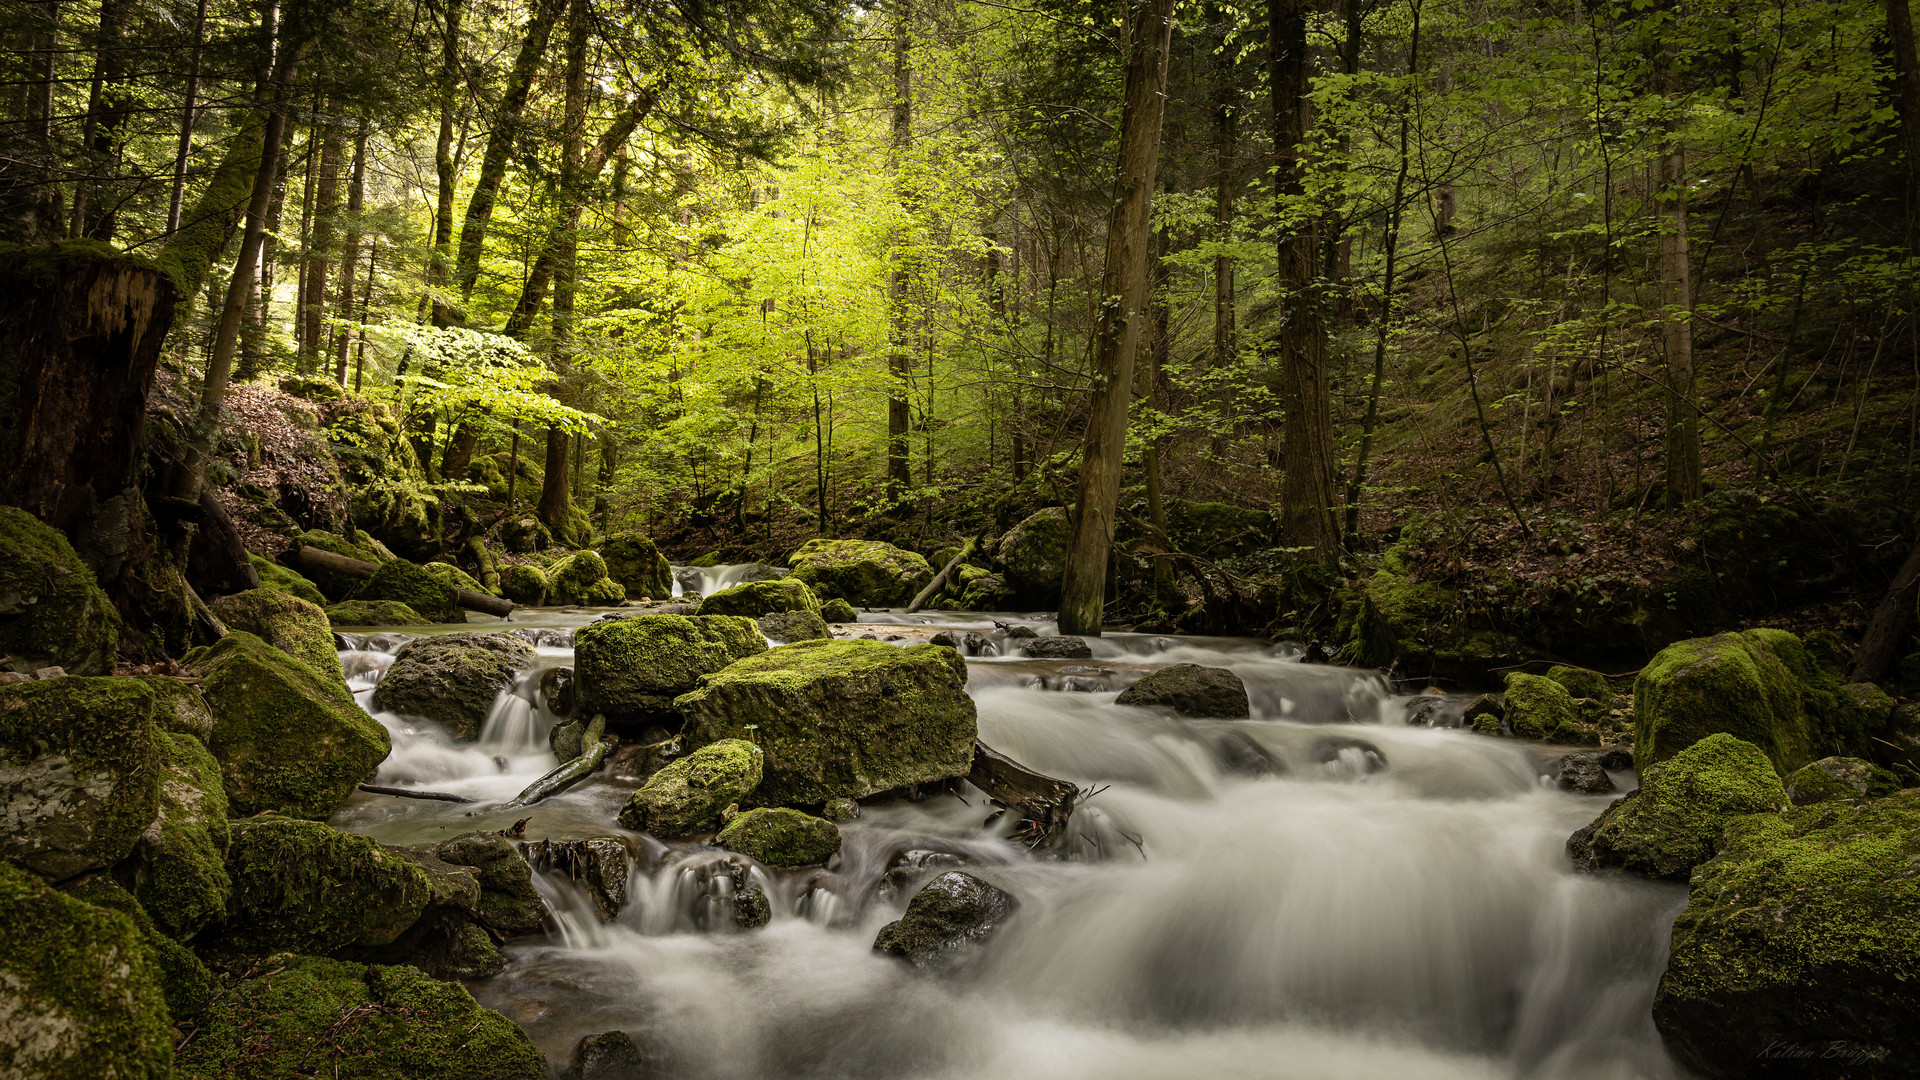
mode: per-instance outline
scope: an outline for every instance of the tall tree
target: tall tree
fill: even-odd
[[[336,381],[343,386],[347,384],[347,371],[353,336],[346,328],[352,321],[359,247],[361,240],[361,217],[364,209],[365,179],[370,121],[363,115],[356,131],[348,189],[346,233],[340,256],[337,318],[341,324],[341,331],[335,339]]]
[[[1671,19],[1674,8],[1665,4],[1655,25],[1659,37],[1652,64],[1653,90],[1661,99],[1660,137],[1656,149],[1660,226],[1660,279],[1663,310],[1662,332],[1667,392],[1665,464],[1667,503],[1672,508],[1700,498],[1703,493],[1700,439],[1693,356],[1692,293],[1689,246],[1685,147],[1681,131],[1682,115],[1677,74],[1674,70],[1677,31]]]
[[[587,57],[592,20],[587,0],[570,0],[562,129],[562,165],[559,184],[567,227],[548,241],[554,284],[551,343],[552,362],[562,394],[568,389],[571,361],[577,246],[573,229],[585,200],[582,143],[587,125]],[[548,427],[545,469],[537,514],[549,528],[564,535],[571,532],[570,444],[567,430],[556,423]],[[600,154],[602,164],[611,155]]]
[[[911,0],[896,0],[891,125],[891,147],[897,193],[903,220],[896,237],[889,288],[890,316],[887,475],[889,486],[896,496],[910,484],[909,449],[910,410],[908,388],[913,366],[912,314],[909,309],[912,277],[912,258],[906,238],[912,216],[920,206],[907,158],[912,148],[913,114],[913,83],[911,62],[913,9]]]
[[[446,327],[452,323],[451,308],[444,296],[452,247],[453,213],[458,178],[454,150],[454,128],[460,88],[460,30],[462,19],[462,0],[444,0],[441,11],[443,36],[439,87],[439,118],[435,152],[437,187],[433,235],[434,248],[430,263],[428,284],[431,292],[431,317],[433,326]]]
[[[1128,52],[1119,154],[1093,347],[1093,383],[1066,556],[1058,623],[1061,633],[1098,636],[1102,630],[1108,562],[1114,533],[1136,353],[1149,316],[1151,217],[1164,112],[1173,0],[1151,0],[1128,8]]]

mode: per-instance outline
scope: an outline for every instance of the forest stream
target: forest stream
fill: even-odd
[[[374,782],[469,796],[471,805],[355,794],[331,823],[389,844],[418,845],[527,818],[525,840],[621,836],[635,857],[618,917],[603,923],[585,889],[560,871],[535,878],[550,911],[548,935],[509,945],[504,974],[468,984],[478,1000],[521,1024],[559,1070],[583,1035],[622,1029],[687,1080],[891,1077],[1099,1078],[1230,1077],[1610,1078],[1678,1076],[1648,1014],[1684,886],[1574,873],[1565,839],[1606,807],[1608,797],[1564,793],[1542,777],[1552,748],[1408,722],[1409,702],[1377,671],[1301,663],[1299,647],[1245,639],[1113,634],[1091,641],[1091,661],[977,654],[966,662],[983,742],[1087,792],[1057,857],[1029,855],[976,789],[865,808],[825,869],[773,870],[700,842],[663,843],[612,824],[630,788],[594,781],[526,810],[500,806],[554,765],[540,673],[572,662],[572,630],[598,616],[574,609],[528,609],[506,624],[536,645],[538,665],[495,702],[477,743],[456,743],[432,723],[376,712],[394,743]],[[932,977],[873,950],[874,937],[929,877],[961,865],[1016,896],[1017,912],[967,969]],[[1181,661],[1229,668],[1247,684],[1252,719],[1201,721],[1115,704],[1119,691],[1146,672]],[[841,633],[887,635],[901,625],[975,632],[1004,654],[1008,626],[1055,633],[1039,616],[870,612]],[[446,628],[423,625],[341,635],[343,668],[363,704],[404,640]],[[732,896],[752,884],[771,900],[771,923],[743,932],[728,917]],[[1436,711],[1456,718],[1467,699],[1453,697]]]

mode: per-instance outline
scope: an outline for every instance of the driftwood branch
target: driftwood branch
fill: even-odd
[[[296,548],[296,557],[303,566],[309,569],[364,579],[371,578],[378,568],[375,564],[325,551],[319,548],[303,545]],[[456,603],[463,608],[501,617],[509,615],[516,607],[512,601],[467,589],[456,589]]]
[[[1050,847],[1065,833],[1079,796],[1077,785],[1040,774],[1001,754],[976,739],[969,781],[998,803],[1021,814],[1027,822],[1023,836],[1029,848],[1037,850]]]
[[[605,717],[596,715],[587,730],[582,753],[547,773],[530,785],[511,801],[503,804],[503,808],[519,808],[531,805],[567,790],[599,769],[612,747],[612,741],[603,738]]]
[[[472,798],[450,793],[405,789],[363,783],[357,786],[360,791],[379,795],[456,803],[472,803]]]
[[[967,540],[962,547],[915,597],[905,610],[908,615],[917,612],[942,588],[955,568],[974,552],[980,539],[975,537]]]

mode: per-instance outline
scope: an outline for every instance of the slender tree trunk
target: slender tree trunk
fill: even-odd
[[[896,498],[910,485],[909,450],[910,409],[908,387],[913,365],[912,331],[909,303],[914,261],[903,243],[911,226],[910,219],[901,225],[902,235],[896,237],[889,288],[890,321],[887,478],[889,489]],[[909,219],[917,212],[921,201],[916,180],[909,178],[907,157],[912,147],[912,83],[911,48],[913,9],[911,0],[898,0],[895,13],[894,64],[891,141],[897,195],[904,218]]]
[[[1170,317],[1163,291],[1167,283],[1162,261],[1168,251],[1168,234],[1162,231],[1154,235],[1153,258],[1149,271],[1151,340],[1148,352],[1149,362],[1138,396],[1144,398],[1156,413],[1155,420],[1157,425],[1160,405],[1157,399],[1170,349]],[[1162,440],[1156,435],[1143,449],[1149,521],[1162,536],[1166,535],[1166,520],[1161,472]],[[1155,555],[1152,572],[1153,594],[1156,604],[1164,602],[1172,592],[1173,570],[1169,555]]]
[[[551,237],[542,258],[551,255],[554,298],[551,322],[551,361],[561,383],[556,393],[564,400],[571,397],[571,363],[577,250],[575,230],[586,196],[582,144],[585,134],[587,110],[587,59],[591,20],[586,0],[571,0],[567,29],[567,61],[563,102],[561,192],[567,226]],[[548,432],[546,466],[538,514],[555,534],[568,535],[573,543],[585,543],[589,537],[572,537],[571,439],[568,432],[554,425]],[[595,148],[595,173],[605,164],[612,152],[603,145]]]
[[[1895,99],[1901,121],[1902,142],[1906,156],[1906,205],[1909,249],[1916,246],[1914,222],[1920,218],[1920,61],[1917,57],[1909,0],[1886,0],[1886,13],[1890,51],[1895,71]]]
[[[444,29],[442,67],[440,81],[440,111],[435,156],[437,195],[434,230],[434,247],[429,270],[432,326],[445,327],[452,324],[452,309],[446,300],[445,289],[452,243],[454,205],[457,183],[457,171],[454,153],[454,123],[460,87],[459,40],[462,11],[461,0],[448,0],[444,5]]]
[[[1697,499],[1703,494],[1699,418],[1694,406],[1695,386],[1691,316],[1692,304],[1684,146],[1680,137],[1676,103],[1677,87],[1670,53],[1663,49],[1654,60],[1655,91],[1667,98],[1658,163],[1660,216],[1663,220],[1660,241],[1660,266],[1667,390],[1666,445],[1666,497],[1670,509]]]
[[[1272,89],[1278,169],[1278,216],[1283,224],[1278,245],[1278,279],[1284,294],[1278,339],[1282,371],[1282,402],[1286,416],[1282,532],[1290,544],[1308,548],[1323,562],[1333,559],[1340,538],[1334,515],[1335,448],[1332,434],[1330,385],[1323,320],[1324,299],[1318,275],[1318,217],[1306,206],[1304,146],[1309,130],[1307,23],[1311,5],[1305,0],[1268,0]]]
[[[101,0],[94,67],[83,131],[82,144],[88,178],[75,185],[75,200],[70,236],[111,241],[116,227],[118,192],[102,183],[102,178],[115,170],[115,151],[132,105],[121,83],[125,79],[124,32],[130,13],[129,0]]]
[[[168,212],[167,231],[170,235],[180,227],[187,168],[190,162],[206,24],[207,0],[198,0],[196,11],[193,48],[190,61],[188,78],[183,97],[182,118]]]
[[[462,229],[454,275],[463,299],[469,298],[475,286],[485,236],[531,91],[534,77],[556,21],[567,4],[567,0],[536,0],[520,49],[495,112],[476,187],[470,197]]]
[[[372,292],[375,284],[375,272],[379,241],[377,236],[369,245],[367,270],[358,322],[360,330],[357,336],[353,389],[357,393],[361,391],[366,347],[366,336],[365,329],[368,324]],[[430,466],[431,462],[429,458],[422,466]]]
[[[364,205],[366,154],[370,130],[370,120],[362,116],[356,134],[348,190],[346,234],[340,257],[338,318],[343,326],[335,340],[336,381],[344,387],[353,336],[346,328],[352,322],[359,248],[361,237],[360,215]]]
[[[301,315],[304,327],[300,368],[303,375],[317,370],[319,357],[325,352],[326,335],[327,283],[333,246],[333,227],[338,204],[338,180],[341,139],[337,127],[328,119],[315,121],[325,125],[317,168],[311,238],[305,273],[305,305]],[[328,112],[335,106],[330,102]]]
[[[1149,300],[1152,205],[1163,117],[1174,0],[1154,0],[1130,8],[1129,51],[1119,157],[1101,290],[1102,302],[1093,345],[1093,384],[1074,511],[1070,524],[1058,625],[1062,634],[1099,635],[1102,629],[1105,585],[1116,516],[1133,381],[1133,368]]]

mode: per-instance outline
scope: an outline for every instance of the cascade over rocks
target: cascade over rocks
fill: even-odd
[[[1229,669],[1184,663],[1157,669],[1142,677],[1120,693],[1115,704],[1165,708],[1183,716],[1201,718],[1246,718],[1250,716],[1250,705],[1244,682]]]
[[[1826,1049],[1840,1041],[1849,1058],[1783,1063],[1783,1072],[1810,1075],[1913,1076],[1914,1017],[1920,1014],[1920,886],[1913,868],[1920,859],[1920,790],[1906,790],[1878,800],[1833,802],[1730,819],[1719,839],[1719,853],[1693,872],[1688,905],[1673,925],[1668,965],[1652,1007],[1654,1019],[1675,1055],[1706,1078],[1751,1077],[1758,1048],[1781,1045]]]
[[[601,619],[580,628],[575,637],[576,712],[581,715],[605,714],[612,729],[639,728],[671,720],[677,697],[694,689],[701,676],[718,671],[739,660],[768,651],[766,639],[751,619],[734,616],[643,615]]]
[[[755,618],[773,613],[804,612],[817,614],[820,610],[820,602],[805,583],[793,578],[749,581],[702,597],[698,610],[700,615],[735,615]]]
[[[715,839],[718,845],[773,867],[791,867],[823,863],[841,849],[841,833],[833,822],[792,809],[783,807],[751,809],[737,815],[723,827]]]
[[[512,686],[519,672],[535,664],[537,653],[522,639],[511,634],[470,632],[418,637],[398,649],[394,661],[373,691],[372,704],[375,709],[420,717],[439,723],[456,739],[475,739],[497,695]]]
[[[316,954],[391,944],[420,918],[434,895],[433,882],[420,867],[369,838],[332,829],[324,823],[267,815],[233,822],[226,862],[232,885],[231,899],[215,937],[222,946],[257,955],[284,950]]]
[[[618,816],[620,825],[668,839],[713,830],[725,808],[741,803],[762,785],[765,758],[761,748],[744,740],[728,738],[705,745],[660,769],[630,797]]]
[[[130,1080],[165,1080],[173,1076],[173,1033],[157,966],[132,919],[57,891],[32,874],[0,860],[0,1000],[0,1059],[11,1076],[41,1080],[88,1080],[108,1076]]]
[[[55,882],[87,871],[111,866],[130,854],[159,811],[168,748],[155,721],[156,696],[143,680],[125,678],[69,676],[48,680],[0,684],[0,856]]]
[[[181,940],[187,940],[224,912],[231,887],[224,860],[229,844],[228,806],[220,780],[218,763],[195,737],[163,730],[159,736],[162,768],[158,813],[134,845],[129,867],[132,893],[165,933]]]
[[[1065,568],[1069,527],[1068,512],[1064,507],[1048,507],[1037,512],[1007,530],[994,545],[992,553],[1004,585],[1004,596],[1013,606],[1028,609],[1050,609],[1058,605]],[[967,591],[982,594],[972,598],[963,595],[962,602],[971,608],[973,602],[998,600],[1002,596],[976,578]]]
[[[626,532],[609,537],[599,550],[609,578],[622,586],[628,599],[650,598],[658,600],[672,596],[673,578],[670,563],[649,538],[638,533]]]
[[[1652,877],[1685,880],[1691,870],[1714,855],[1722,826],[1739,815],[1775,812],[1787,806],[1787,793],[1773,767],[1757,747],[1725,733],[1715,733],[1641,773],[1641,787],[1613,803],[1596,821],[1573,834],[1566,846],[1577,868],[1588,871],[1614,867]]]
[[[326,681],[337,681],[343,691],[347,689],[333,640],[329,615],[318,606],[288,594],[263,588],[228,595],[209,602],[210,609],[231,630],[246,631],[310,666]]]
[[[121,620],[109,598],[63,534],[16,507],[0,506],[0,652],[10,670],[28,672],[55,665],[74,675],[102,675],[111,672],[119,644]]]
[[[631,859],[626,844],[617,836],[563,841],[549,839],[526,844],[523,850],[531,867],[539,871],[556,870],[567,873],[572,880],[584,887],[594,902],[596,914],[602,923],[612,923],[627,903],[627,884]]]
[[[194,650],[184,659],[186,669],[202,678],[201,690],[217,722],[207,746],[218,761],[232,813],[247,817],[268,810],[318,820],[329,816],[390,752],[390,735],[343,691],[324,681],[308,667],[250,634],[236,630],[212,646]]]
[[[951,870],[932,879],[912,898],[902,919],[882,927],[875,939],[874,950],[904,959],[917,968],[942,970],[965,966],[970,946],[981,944],[998,931],[1019,905],[1012,895],[970,874]]]
[[[856,606],[904,606],[933,579],[934,572],[923,556],[881,541],[815,539],[807,542],[789,557],[790,576],[806,584],[820,598],[842,598]]]
[[[966,662],[950,648],[931,645],[899,647],[871,641],[802,641],[745,659],[701,680],[699,688],[677,699],[688,747],[697,748],[722,739],[752,739],[765,753],[765,775],[754,797],[764,805],[817,805],[838,797],[858,798],[893,788],[967,775],[972,765],[976,709],[966,690]]]

